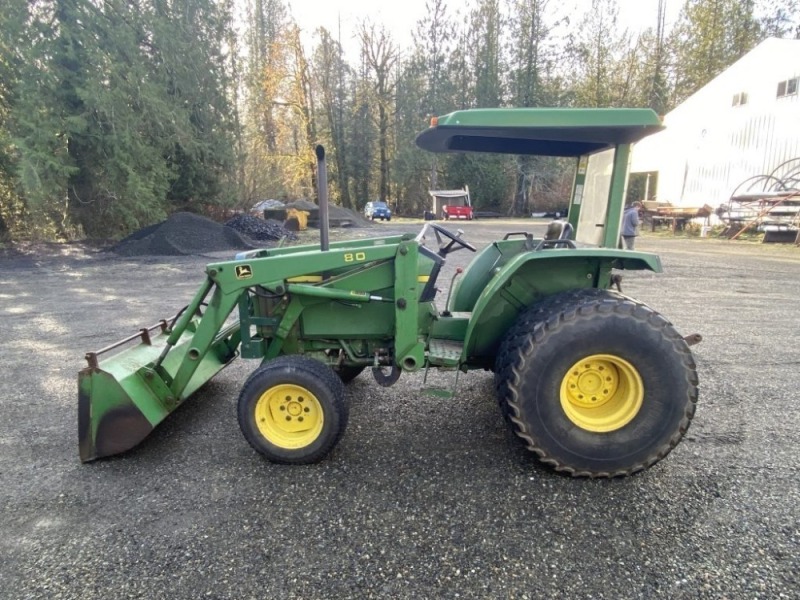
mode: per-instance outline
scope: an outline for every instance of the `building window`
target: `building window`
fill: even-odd
[[[747,93],[741,92],[733,95],[732,106],[736,107],[742,105],[747,104],[748,98]]]
[[[798,93],[798,83],[800,82],[800,78],[796,77],[794,78],[779,82],[777,90],[777,97],[780,98],[786,96],[794,95]]]

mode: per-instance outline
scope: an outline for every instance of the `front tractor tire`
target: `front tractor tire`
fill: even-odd
[[[545,464],[573,476],[606,477],[629,475],[651,466],[666,456],[678,443],[686,432],[694,415],[698,394],[696,368],[688,345],[665,318],[645,305],[610,291],[586,290],[569,292],[549,299],[543,307],[532,307],[509,331],[498,355],[496,373],[498,400],[515,433]]]
[[[334,448],[343,434],[347,424],[348,412],[344,397],[344,388],[339,378],[327,365],[310,358],[292,355],[280,357],[265,363],[253,372],[243,387],[238,400],[238,421],[244,437],[253,448],[272,462],[284,464],[308,464],[320,461]]]

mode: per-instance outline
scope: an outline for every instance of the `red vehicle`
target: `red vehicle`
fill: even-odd
[[[433,190],[428,192],[432,198],[432,214],[441,216],[443,220],[456,219],[464,219],[471,220],[474,218],[474,214],[470,198],[469,189],[466,185],[464,189],[450,190]]]

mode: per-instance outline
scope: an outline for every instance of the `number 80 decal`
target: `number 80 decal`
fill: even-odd
[[[358,252],[356,253],[346,253],[342,256],[344,256],[344,261],[347,263],[366,260],[366,256],[365,252]]]

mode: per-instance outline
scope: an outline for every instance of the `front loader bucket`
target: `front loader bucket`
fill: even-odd
[[[168,415],[224,367],[236,358],[240,335],[238,322],[215,335],[207,353],[198,352],[193,342],[197,324],[194,316],[173,346],[168,350],[169,327],[165,321],[99,351],[87,354],[88,367],[79,372],[79,448],[81,461],[85,462],[123,452],[137,445]],[[197,367],[184,389],[173,392],[173,380],[187,353],[190,360],[198,362]],[[98,361],[99,355],[139,338],[140,343],[102,361]]]

